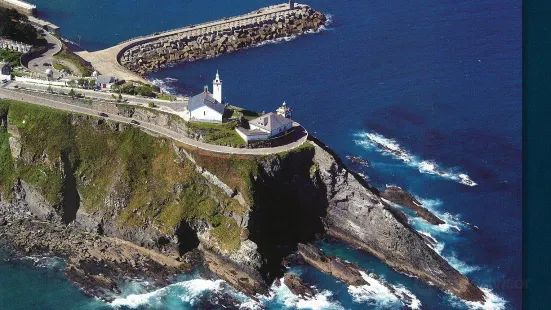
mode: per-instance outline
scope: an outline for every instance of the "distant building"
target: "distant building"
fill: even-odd
[[[189,116],[191,121],[222,123],[224,114],[226,110],[226,105],[222,103],[222,80],[221,82],[218,72],[216,78],[213,82],[214,95],[208,91],[208,87],[205,87],[203,92],[190,98],[188,105]]]
[[[290,119],[291,119],[291,114],[292,110],[287,106],[286,102],[283,102],[282,106],[276,110],[276,113],[280,116]]]
[[[0,37],[0,49],[6,49],[18,52],[25,54],[31,52],[32,50],[32,45],[30,45],[4,38]]]
[[[110,89],[112,85],[116,83],[116,78],[111,76],[102,75],[98,75],[96,79],[96,86],[101,89],[105,89],[108,90]]]
[[[6,63],[0,62],[0,81],[6,80],[10,80],[11,78],[11,69],[10,65]]]

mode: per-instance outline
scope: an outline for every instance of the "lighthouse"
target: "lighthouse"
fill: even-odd
[[[216,77],[214,81],[213,82],[213,98],[220,103],[222,103],[222,80],[220,80],[220,77],[218,71],[217,72]]]

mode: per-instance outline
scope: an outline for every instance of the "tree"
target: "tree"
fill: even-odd
[[[76,94],[74,90],[74,89],[71,88],[70,92],[67,94],[72,98],[74,98]]]
[[[67,83],[68,85],[72,87],[76,86],[77,82],[76,84],[75,80],[69,80]]]
[[[80,87],[84,87],[84,86],[87,82],[85,79],[81,78],[77,80],[77,82]]]
[[[118,99],[120,102],[122,100],[122,96],[119,92]]]
[[[88,82],[89,87],[94,88],[96,87],[96,80],[90,79]]]

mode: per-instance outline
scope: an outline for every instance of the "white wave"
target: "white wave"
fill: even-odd
[[[415,217],[411,218],[410,222],[414,228],[418,231],[432,234],[432,237],[444,234],[456,233],[468,227],[465,222],[462,221],[459,215],[454,215],[448,212],[442,212],[440,209],[443,203],[440,199],[428,199],[415,196],[415,197],[421,204],[421,205],[446,223],[438,225],[433,225],[419,218]]]
[[[352,297],[354,302],[359,303],[366,303],[376,307],[384,309],[395,308],[406,306],[412,309],[421,309],[421,302],[417,297],[403,286],[395,286],[387,284],[382,280],[378,280],[369,276],[365,272],[360,272],[363,278],[369,285],[357,286],[351,286],[348,288],[349,292]]]
[[[466,301],[452,295],[449,296],[449,301],[452,306],[456,308],[465,308],[475,310],[498,310],[505,309],[507,301],[501,297],[497,295],[489,288],[481,287],[481,290],[484,292],[486,299],[484,302],[476,302]]]
[[[356,144],[368,149],[374,149],[384,155],[392,156],[394,158],[402,161],[410,166],[418,169],[421,173],[433,175],[469,186],[476,186],[477,184],[467,174],[455,171],[457,169],[445,168],[441,168],[436,162],[429,160],[423,160],[412,154],[400,146],[400,145],[396,140],[385,137],[377,133],[367,132],[362,132],[354,134]]]
[[[254,44],[250,47],[259,47],[272,44],[276,44],[284,42],[289,42],[299,37],[297,36],[303,35],[301,34],[294,34],[289,36],[278,38],[271,40],[266,40],[262,42],[255,44]],[[334,29],[327,27],[332,24],[333,20],[333,15],[331,14],[326,14],[327,19],[326,23],[315,30],[309,30],[304,32],[303,34],[314,34],[319,33],[323,31],[333,30]]]
[[[124,297],[117,298],[109,304],[114,308],[127,307],[133,309],[143,306],[150,308],[162,308],[165,300],[177,298],[183,302],[193,306],[199,299],[207,294],[218,294],[224,292],[229,292],[238,300],[247,301],[243,295],[234,291],[228,287],[225,281],[221,280],[191,279],[191,280],[175,283],[151,292],[131,294]]]
[[[159,79],[152,79],[148,81],[150,82],[157,86],[164,92],[173,95],[177,95],[177,91],[175,87],[171,85],[174,82],[178,81],[178,79],[171,78],[169,77],[165,77],[167,78]]]
[[[67,266],[66,265],[65,261],[61,258],[57,257],[39,256],[27,256],[20,259],[24,260],[28,260],[33,262],[34,266],[43,268],[52,269],[63,269]]]
[[[325,290],[316,294],[315,296],[308,298],[300,297],[292,293],[292,292],[282,281],[280,286],[272,285],[269,296],[256,296],[264,304],[272,302],[275,302],[280,305],[283,305],[288,308],[295,309],[330,310],[339,310],[344,309],[340,303],[331,299],[332,292]]]

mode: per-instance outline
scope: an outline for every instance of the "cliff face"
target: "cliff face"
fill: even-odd
[[[29,210],[37,217],[64,224],[73,223],[79,228],[97,234],[120,238],[173,257],[178,257],[198,247],[202,252],[205,265],[212,271],[249,295],[265,293],[274,279],[283,276],[281,264],[285,257],[296,252],[298,243],[309,243],[326,233],[368,251],[399,271],[414,275],[468,300],[483,300],[483,293],[428,246],[396,211],[384,204],[376,191],[348,171],[334,154],[319,141],[311,141],[290,152],[261,157],[222,155],[189,148],[166,139],[152,137],[133,128],[93,118],[74,115],[18,103],[0,103],[0,118],[10,128],[0,129],[0,194],[0,209],[14,213]]]

